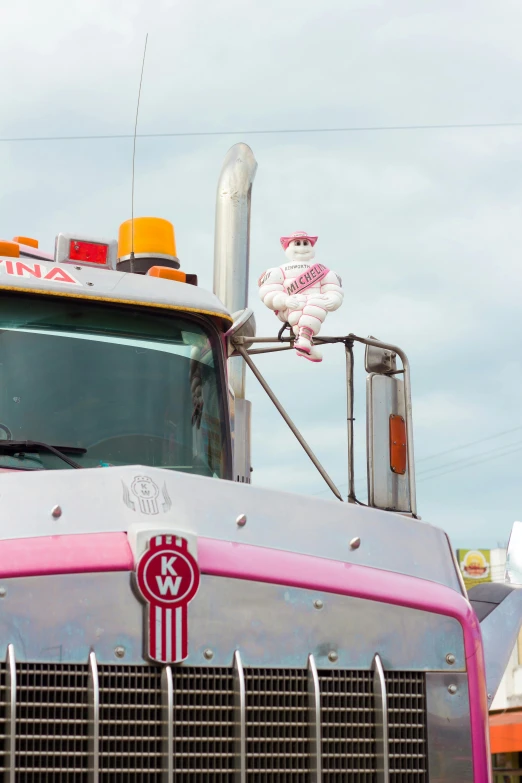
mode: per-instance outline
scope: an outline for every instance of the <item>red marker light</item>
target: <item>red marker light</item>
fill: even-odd
[[[70,240],[69,251],[69,260],[74,261],[104,265],[107,265],[108,253],[108,244],[95,243],[78,240]]]

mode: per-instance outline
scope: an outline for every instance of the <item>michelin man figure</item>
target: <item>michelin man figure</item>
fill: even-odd
[[[267,270],[258,280],[260,298],[267,307],[274,311],[279,319],[290,324],[296,338],[294,345],[297,355],[314,362],[322,362],[322,354],[313,343],[313,337],[317,336],[328,312],[335,311],[341,306],[344,294],[342,290],[340,277],[322,264],[314,263],[315,253],[314,247],[318,237],[311,237],[305,232],[299,231],[287,237],[281,237],[280,241],[288,260],[285,264]]]

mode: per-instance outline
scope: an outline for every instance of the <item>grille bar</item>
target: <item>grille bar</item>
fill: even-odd
[[[16,663],[12,647],[6,663],[0,666],[0,736],[6,740],[0,747],[0,783],[174,783],[303,783],[428,783],[427,760],[425,674],[412,672],[385,672],[377,657],[372,671],[318,670],[313,656],[309,656],[307,669],[245,667],[237,650],[231,667],[98,665],[92,652],[87,665]]]
[[[308,691],[310,704],[309,709],[310,732],[311,738],[310,748],[311,754],[311,783],[322,783],[322,754],[321,750],[322,746],[321,733],[321,698],[319,678],[314,656],[310,655],[308,659]]]
[[[164,783],[173,783],[174,779],[174,727],[173,723],[174,715],[174,702],[173,675],[171,667],[167,665],[162,672],[162,684],[163,704],[162,719],[167,728],[163,749],[163,754],[166,758],[166,773],[164,777]]]
[[[245,677],[240,652],[236,650],[234,657],[234,689],[235,711],[236,735],[236,756],[238,768],[236,775],[236,779],[237,783],[246,783],[246,702]]]
[[[375,725],[377,760],[377,783],[389,783],[390,779],[389,731],[388,722],[388,703],[387,690],[384,672],[380,656],[377,653],[374,657],[372,666],[374,673],[373,681],[375,712]]]
[[[100,708],[99,691],[99,680],[97,662],[95,653],[91,652],[89,658],[89,756],[92,767],[89,771],[89,783],[98,783],[99,779],[99,712]]]
[[[7,726],[8,738],[6,760],[6,767],[9,771],[8,783],[15,783],[16,767],[16,721],[17,699],[17,680],[16,663],[14,645],[9,644],[7,654],[7,670],[6,674],[7,684]]]

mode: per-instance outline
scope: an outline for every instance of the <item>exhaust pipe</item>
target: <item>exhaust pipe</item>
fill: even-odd
[[[257,167],[257,163],[250,147],[242,142],[233,146],[226,155],[218,182],[216,208],[213,291],[232,314],[237,314],[248,306],[251,193]],[[246,365],[241,356],[229,359],[229,383],[233,400],[231,407],[233,446],[234,480],[243,483],[250,483],[251,466],[250,443],[251,404],[245,397]]]
[[[248,303],[251,193],[258,164],[250,147],[243,143],[238,143],[229,150],[224,161],[218,184],[216,208],[214,260],[214,292],[232,314],[247,308]],[[229,381],[236,399],[245,399],[245,363],[241,357],[229,360]]]

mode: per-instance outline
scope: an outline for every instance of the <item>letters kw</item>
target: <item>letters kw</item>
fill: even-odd
[[[169,595],[176,596],[178,595],[182,579],[182,577],[177,574],[173,566],[174,561],[178,558],[174,557],[161,556],[161,576],[156,576],[157,585],[161,596],[165,596]],[[175,577],[175,581],[173,581],[173,577]]]

